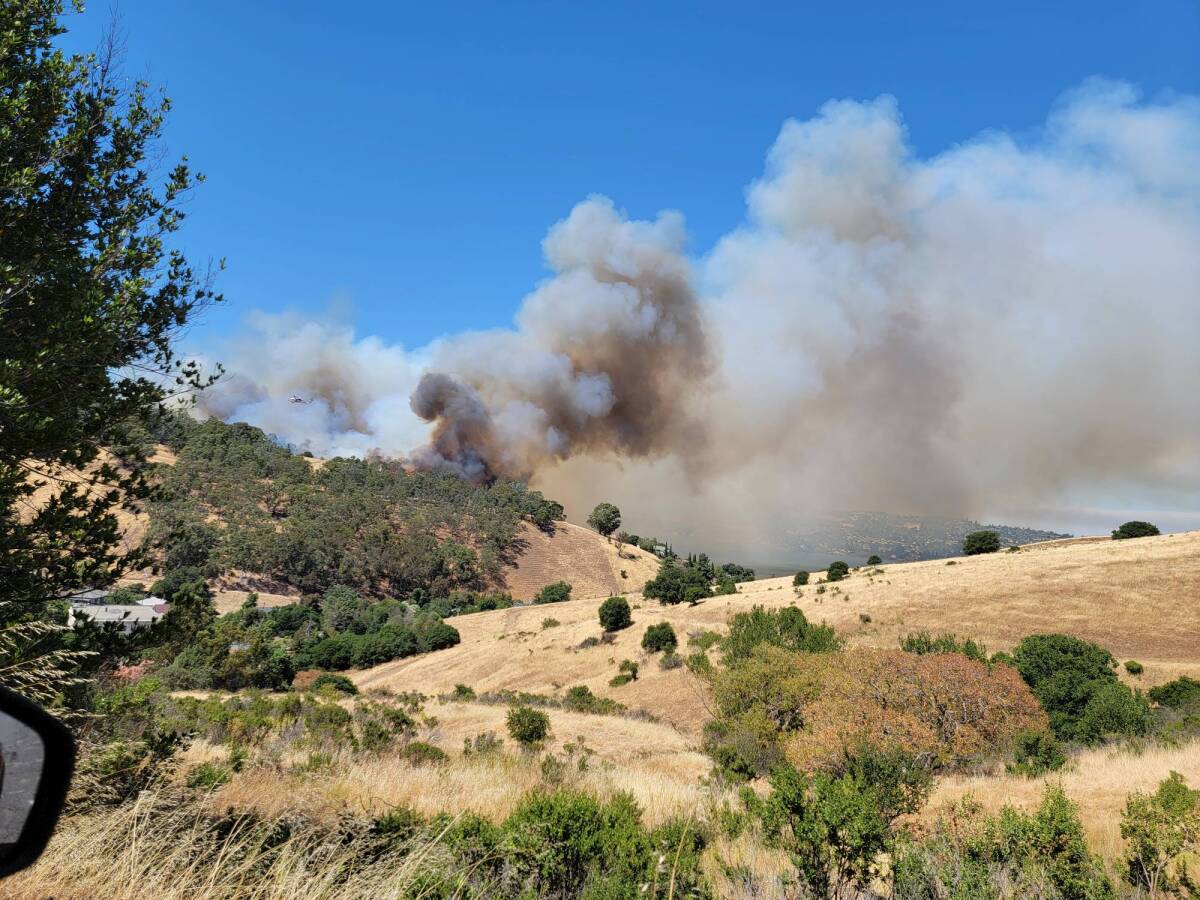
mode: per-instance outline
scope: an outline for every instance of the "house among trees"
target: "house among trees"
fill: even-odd
[[[155,604],[112,605],[88,603],[72,603],[68,615],[67,627],[73,627],[80,616],[84,617],[101,626],[115,623],[123,633],[128,634],[141,627],[148,627],[161,619],[167,611],[168,605],[160,600]]]

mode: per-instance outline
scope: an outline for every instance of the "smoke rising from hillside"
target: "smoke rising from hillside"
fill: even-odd
[[[765,174],[747,189],[747,220],[694,265],[684,254],[683,220],[671,212],[650,223],[626,220],[607,200],[592,197],[551,230],[543,246],[554,275],[525,299],[514,329],[449,337],[413,353],[328,326],[259,321],[274,337],[246,354],[222,355],[234,376],[203,400],[209,413],[251,421],[320,454],[379,450],[472,477],[530,477],[578,516],[599,499],[613,499],[644,532],[690,521],[702,540],[740,516],[775,527],[804,508],[831,507],[976,515],[1102,498],[1110,502],[1200,507],[1200,104],[1191,96],[1144,103],[1128,85],[1095,81],[1064,97],[1034,140],[990,132],[925,161],[912,155],[895,101],[830,102],[808,121],[787,121],[768,156]],[[291,390],[315,398],[310,405],[287,405]]]

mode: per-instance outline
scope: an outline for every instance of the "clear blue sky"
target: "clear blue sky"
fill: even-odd
[[[363,332],[416,346],[442,333],[507,324],[522,297],[544,273],[539,243],[547,227],[590,193],[601,192],[639,218],[670,207],[683,211],[698,256],[742,216],[744,186],[761,171],[763,157],[785,117],[808,117],[827,99],[896,95],[918,154],[929,155],[990,127],[1019,132],[1038,126],[1056,96],[1092,74],[1127,79],[1152,95],[1165,90],[1200,92],[1200,7],[1195,0],[1152,2],[860,3],[371,3],[121,0],[117,11],[127,48],[126,70],[163,86],[175,102],[167,133],[170,152],[186,152],[209,179],[192,202],[183,245],[197,258],[225,256],[230,267],[219,284],[231,302],[210,314],[199,335],[214,337],[233,329],[250,309],[324,311],[333,304]],[[94,0],[84,15],[70,17],[66,47],[86,50],[95,44],[113,8]]]

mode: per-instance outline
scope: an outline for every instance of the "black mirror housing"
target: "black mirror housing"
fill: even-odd
[[[35,703],[11,690],[0,687],[0,878],[30,866],[41,854],[53,833],[64,805],[76,758],[76,744],[69,729]]]

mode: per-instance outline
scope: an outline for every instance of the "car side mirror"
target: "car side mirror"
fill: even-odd
[[[40,856],[53,832],[64,804],[74,766],[76,753],[75,742],[69,730],[35,703],[10,690],[0,687],[0,878],[28,867]]]

